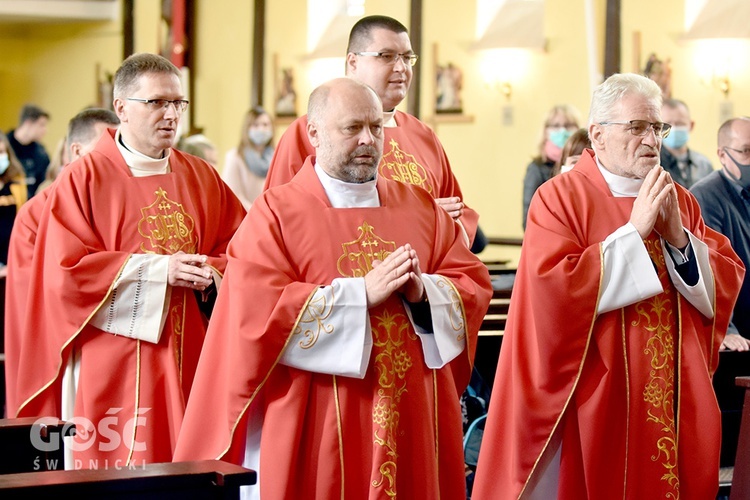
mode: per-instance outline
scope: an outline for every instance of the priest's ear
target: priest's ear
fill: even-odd
[[[317,149],[320,145],[320,141],[318,125],[314,122],[308,121],[306,130],[307,132],[308,138],[312,146]]]
[[[604,136],[604,128],[601,124],[593,123],[589,125],[588,132],[589,137],[592,145],[595,150],[604,150],[604,143],[605,145]]]

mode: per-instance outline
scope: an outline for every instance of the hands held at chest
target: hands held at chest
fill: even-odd
[[[677,195],[677,190],[669,173],[658,166],[651,169],[645,178],[634,203],[631,213],[630,221],[636,228],[642,239],[646,238],[653,228],[671,245],[681,249],[688,245],[689,240],[682,226]]]
[[[434,201],[442,208],[455,220],[461,216],[463,212],[464,205],[459,197],[450,197],[446,198],[438,198]]]
[[[181,251],[170,255],[168,269],[168,284],[172,286],[179,286],[201,291],[205,290],[213,282],[212,272],[210,268],[206,263],[207,259],[206,255],[192,254],[187,254]]]
[[[383,302],[395,292],[401,293],[408,302],[420,302],[423,298],[425,293],[422,281],[418,258],[416,252],[410,245],[406,244],[400,247],[390,254],[383,261],[373,260],[373,269],[365,275],[365,280],[367,303],[368,308],[375,307]]]

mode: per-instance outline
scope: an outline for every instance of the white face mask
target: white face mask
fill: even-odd
[[[0,175],[2,175],[6,172],[8,168],[10,163],[9,161],[9,157],[8,153],[0,153]]]
[[[268,130],[260,129],[249,129],[248,134],[249,139],[253,144],[258,145],[264,145],[270,141],[272,137],[272,131]]]

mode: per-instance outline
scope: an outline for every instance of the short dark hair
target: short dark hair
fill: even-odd
[[[395,19],[387,16],[377,15],[373,15],[362,18],[355,23],[350,32],[347,50],[347,53],[363,51],[372,39],[371,34],[374,29],[385,29],[397,33],[408,33],[407,28],[401,23]]]
[[[19,116],[19,124],[22,124],[27,121],[31,121],[34,122],[41,118],[45,118],[50,119],[50,114],[38,106],[31,104],[27,104],[22,107]]]
[[[140,76],[147,73],[168,73],[181,77],[181,72],[175,65],[161,55],[149,53],[136,53],[125,59],[125,60],[115,73],[113,83],[113,93],[114,97],[122,97],[127,93],[135,91]]]
[[[88,143],[96,138],[93,136],[95,132],[95,124],[102,123],[116,127],[120,124],[120,120],[114,112],[108,109],[100,108],[87,108],[80,112],[70,120],[68,124],[67,143],[69,145],[75,142],[82,143]]]

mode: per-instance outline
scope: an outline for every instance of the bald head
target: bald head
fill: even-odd
[[[308,102],[308,124],[307,129],[309,140],[316,150],[316,163],[330,176],[346,182],[363,183],[374,179],[382,153],[383,141],[382,118],[382,104],[376,93],[369,86],[349,78],[338,78],[325,83],[313,91]]]

